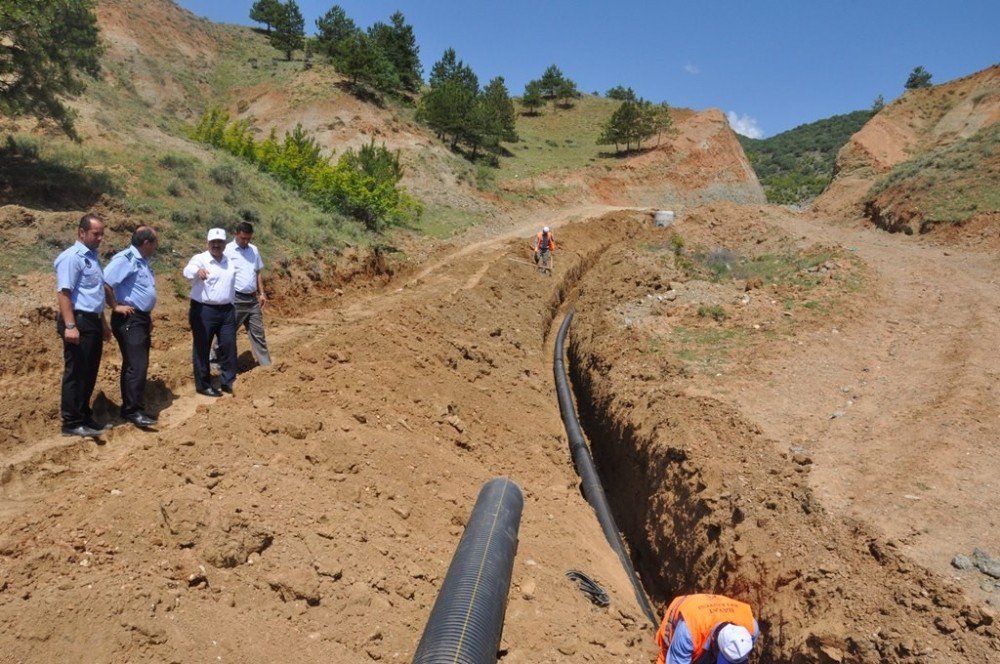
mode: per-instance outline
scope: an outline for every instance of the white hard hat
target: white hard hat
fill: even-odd
[[[542,229],[544,233],[548,233],[550,230],[548,226],[546,226]]]
[[[730,624],[725,626],[719,631],[717,639],[720,653],[716,664],[733,664],[745,662],[753,646],[753,642],[750,633],[744,626]]]
[[[207,238],[208,241],[219,240],[226,241],[226,233],[224,229],[220,228],[213,228],[208,231]]]

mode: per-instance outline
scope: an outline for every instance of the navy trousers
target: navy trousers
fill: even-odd
[[[96,383],[103,350],[103,328],[100,315],[95,313],[75,311],[76,324],[80,334],[79,344],[69,344],[63,341],[64,367],[61,395],[61,418],[64,427],[71,428],[83,425],[92,420],[93,415],[90,402]],[[62,339],[65,327],[60,316],[57,322],[57,332]]]
[[[209,359],[213,338],[218,342],[218,361],[221,372],[220,382],[222,387],[232,387],[236,374],[236,332],[235,309],[233,305],[212,305],[190,300],[189,321],[192,331],[193,340],[192,353],[194,378],[197,390],[205,390],[212,386],[210,380],[210,363]]]
[[[144,397],[147,378],[151,340],[151,317],[149,313],[138,310],[128,316],[117,313],[112,313],[110,326],[122,353],[122,367],[120,385],[122,398],[121,415],[126,417],[135,413],[144,412]]]

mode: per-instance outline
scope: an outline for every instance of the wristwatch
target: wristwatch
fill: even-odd
[[[64,325],[66,329],[76,329],[76,324],[68,324],[68,323]]]

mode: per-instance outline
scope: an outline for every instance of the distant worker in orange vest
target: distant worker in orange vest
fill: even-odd
[[[672,601],[655,636],[656,642],[660,649],[656,664],[736,664],[746,662],[759,634],[759,628],[749,605],[720,595],[702,594],[681,595]]]
[[[534,260],[536,265],[540,264],[543,266],[551,266],[550,256],[554,253],[555,245],[553,237],[548,226],[545,226],[536,236],[532,246],[534,251]]]

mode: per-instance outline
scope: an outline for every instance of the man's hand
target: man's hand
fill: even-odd
[[[135,310],[132,305],[123,304],[119,304],[113,307],[113,311],[116,313],[122,314],[126,316],[129,316],[133,314]]]
[[[203,281],[207,280],[208,276],[208,271],[204,268],[200,268],[196,274],[197,277]]]
[[[65,342],[69,344],[78,345],[80,341],[80,331],[76,327],[72,328],[64,328],[63,338]]]

